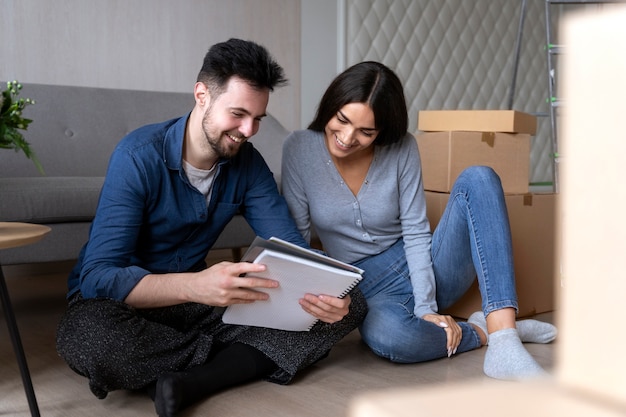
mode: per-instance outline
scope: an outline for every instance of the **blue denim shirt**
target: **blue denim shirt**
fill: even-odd
[[[300,246],[308,246],[296,228],[269,168],[258,151],[248,142],[242,144],[239,153],[232,158],[219,161],[210,202],[207,207],[206,199],[188,180],[182,166],[182,150],[188,116],[139,128],[122,139],[112,154],[88,241],[81,251],[78,261],[68,279],[69,297],[80,290],[84,298],[104,297],[122,300],[146,274],[197,271],[206,267],[205,257],[223,229],[236,213],[241,212],[256,234],[265,238],[276,236]]]

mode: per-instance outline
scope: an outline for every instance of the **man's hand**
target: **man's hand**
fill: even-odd
[[[245,262],[234,263],[224,261],[199,272],[190,273],[150,274],[141,279],[125,299],[126,303],[137,308],[152,308],[168,306],[189,302],[199,303],[214,306],[225,306],[243,303],[251,303],[255,301],[268,299],[268,294],[262,292],[263,288],[275,288],[279,286],[277,281],[252,276],[242,277],[242,273],[253,275],[266,269],[264,265]]]
[[[349,295],[343,298],[339,298],[326,295],[321,295],[317,296],[312,294],[306,294],[299,302],[303,309],[310,314],[322,321],[328,323],[333,323],[342,320],[348,313],[351,300]]]
[[[191,301],[214,306],[228,306],[234,304],[245,304],[268,299],[268,294],[262,292],[262,288],[277,288],[279,282],[269,279],[254,277],[254,273],[265,271],[265,265],[245,262],[234,263],[230,262],[221,262],[195,274],[194,279],[189,281],[188,289],[191,296]],[[243,278],[242,274],[249,274]]]

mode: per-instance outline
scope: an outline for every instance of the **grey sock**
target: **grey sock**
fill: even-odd
[[[485,356],[483,369],[485,374],[490,377],[498,379],[511,380],[516,380],[541,377],[548,375],[524,347],[518,335],[516,329],[509,328],[494,332],[489,337],[489,344]]]
[[[556,338],[557,330],[555,326],[549,323],[531,319],[516,321],[516,327],[521,341],[525,343],[550,343]],[[488,339],[489,339],[485,317],[482,311],[474,312],[468,319],[468,322],[477,326],[486,334]]]
[[[557,336],[557,328],[552,324],[532,319],[527,319],[525,320],[516,321],[516,326],[522,342],[535,343],[551,343]]]

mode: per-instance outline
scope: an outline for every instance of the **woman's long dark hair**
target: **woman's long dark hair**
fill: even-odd
[[[399,79],[393,71],[381,63],[370,61],[365,61],[352,66],[337,76],[328,87],[321,100],[314,119],[308,127],[312,130],[323,132],[327,124],[344,105],[351,103],[363,103],[368,105],[373,111],[375,118],[375,127],[379,132],[374,143],[381,146],[397,142],[405,135],[408,129],[408,119],[406,103],[402,85]]]

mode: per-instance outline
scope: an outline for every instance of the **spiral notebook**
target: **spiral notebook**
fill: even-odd
[[[271,289],[261,289],[269,295],[269,299],[248,304],[237,304],[229,306],[225,311],[223,317],[223,323],[255,326],[294,331],[308,331],[317,322],[316,318],[303,310],[298,301],[306,294],[324,294],[339,297],[343,297],[361,281],[362,270],[329,257],[290,244],[275,238],[268,240],[257,238],[241,260],[265,264],[267,270],[254,276],[274,279],[280,282],[279,287]]]

